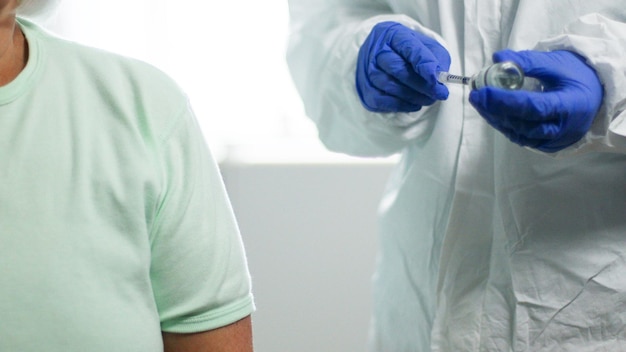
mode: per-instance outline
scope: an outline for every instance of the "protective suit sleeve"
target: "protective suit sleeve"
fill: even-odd
[[[590,151],[604,151],[626,153],[626,59],[626,23],[614,20],[598,14],[590,14],[582,17],[565,28],[563,34],[543,41],[538,44],[536,49],[545,51],[566,50],[578,53],[586,59],[587,64],[595,70],[602,83],[604,96],[602,105],[589,131],[582,139],[572,146],[555,154],[559,156]]]
[[[386,2],[374,0],[290,0],[290,35],[287,53],[287,60],[292,77],[303,102],[307,115],[316,123],[321,141],[331,150],[358,156],[386,156],[398,152],[410,141],[424,136],[430,132],[429,124],[433,122],[426,107],[415,113],[379,113],[367,111],[360,102],[355,85],[356,63],[359,49],[376,23],[387,21],[397,22],[426,35],[443,44],[443,40],[435,33],[405,15],[393,14]]]

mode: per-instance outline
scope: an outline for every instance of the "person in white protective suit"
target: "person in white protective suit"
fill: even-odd
[[[287,60],[308,116],[317,124],[320,138],[330,150],[361,156],[379,157],[401,152],[401,159],[390,179],[380,209],[380,250],[373,282],[374,299],[370,351],[398,352],[403,351],[626,351],[626,95],[626,7],[623,0],[504,0],[466,1],[444,0],[290,0],[291,29]],[[437,83],[438,71],[472,75],[493,62],[512,61],[543,83],[543,92],[486,87],[474,90],[467,86]]]

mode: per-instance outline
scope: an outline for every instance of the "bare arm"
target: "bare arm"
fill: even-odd
[[[188,334],[180,334],[163,332],[164,352],[253,352],[251,318],[250,316],[245,318],[227,326],[213,330],[203,332]]]

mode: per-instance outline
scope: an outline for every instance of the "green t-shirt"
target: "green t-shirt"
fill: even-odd
[[[26,68],[13,82],[0,88],[0,351],[28,351],[151,352],[162,350],[161,332],[198,332],[221,327],[249,315],[254,309],[246,260],[237,226],[216,165],[207,148],[186,97],[174,82],[161,72],[144,63],[73,43],[53,36],[28,21],[19,20],[29,45],[29,58]]]

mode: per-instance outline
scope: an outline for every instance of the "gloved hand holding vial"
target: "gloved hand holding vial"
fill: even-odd
[[[469,101],[490,125],[502,133],[511,141],[522,146],[526,146],[550,153],[559,151],[577,142],[587,133],[603,99],[603,90],[598,76],[582,57],[570,51],[559,51],[545,52],[529,50],[523,51],[502,50],[494,54],[493,60],[496,64],[480,72],[473,81],[476,86],[470,93]],[[525,75],[534,77],[531,83]],[[507,63],[515,63],[512,67]]]

